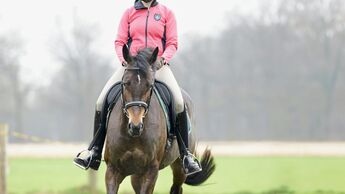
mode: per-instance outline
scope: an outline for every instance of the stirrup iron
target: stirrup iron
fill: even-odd
[[[192,154],[188,153],[190,154],[184,155],[182,162],[183,166],[184,173],[185,171],[186,176],[192,175],[194,174],[202,171],[202,167],[200,163],[196,157]],[[193,159],[193,161],[197,163],[200,169],[201,170],[198,170],[194,172],[189,173],[187,168],[185,168],[186,164],[186,162],[185,164],[186,158],[187,156],[191,156]]]
[[[76,158],[79,158],[80,155],[85,152],[88,152],[90,157],[89,159],[89,163],[85,166],[87,167],[85,167],[79,164],[74,161],[73,162],[75,165],[84,170],[90,169],[89,168],[93,158],[92,153],[92,151],[87,149],[85,150],[84,150],[77,154]]]

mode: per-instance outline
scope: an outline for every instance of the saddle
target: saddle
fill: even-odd
[[[154,84],[153,91],[153,95],[157,95],[156,96],[164,113],[166,120],[167,127],[168,141],[171,141],[174,137],[176,124],[176,113],[174,110],[174,102],[171,91],[169,89],[166,84],[157,80],[156,79]],[[118,82],[113,85],[108,92],[105,104],[108,114],[108,116],[121,96],[121,91],[122,89],[121,82]],[[108,123],[109,115],[106,122]]]

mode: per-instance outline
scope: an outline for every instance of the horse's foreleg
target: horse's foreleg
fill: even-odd
[[[106,186],[107,194],[117,194],[118,192],[119,186],[123,180],[124,178],[124,176],[122,175],[112,167],[111,166],[107,166],[106,175]]]
[[[158,163],[157,161],[157,164],[152,165],[148,170],[141,178],[142,179],[141,184],[140,194],[152,194],[154,189],[155,184],[157,180],[159,168]]]
[[[173,173],[173,184],[170,191],[170,194],[182,194],[183,192],[182,186],[186,179],[186,176],[183,170],[182,163],[181,165],[181,161],[178,157],[171,165],[171,166]]]

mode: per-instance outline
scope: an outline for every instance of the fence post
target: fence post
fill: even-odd
[[[7,184],[6,176],[7,172],[6,170],[7,162],[6,148],[8,132],[8,126],[5,124],[0,124],[0,194],[6,194],[7,192],[6,184]]]
[[[89,185],[91,194],[96,194],[97,192],[97,171],[90,169],[89,170]]]

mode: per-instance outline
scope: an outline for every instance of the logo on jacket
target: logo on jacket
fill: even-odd
[[[154,18],[157,22],[158,21],[161,19],[161,15],[156,13],[154,16]]]

